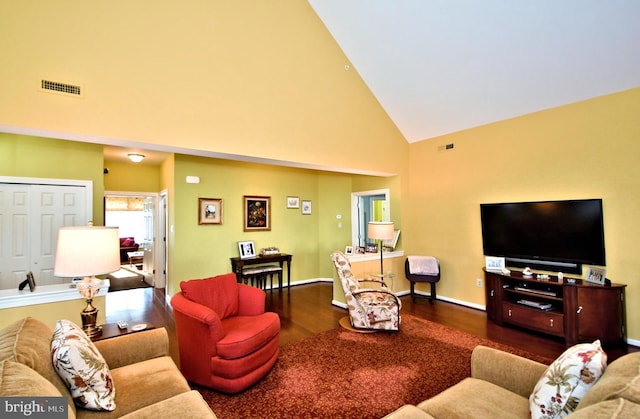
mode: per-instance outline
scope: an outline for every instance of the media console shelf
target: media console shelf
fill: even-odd
[[[486,309],[488,318],[499,325],[510,324],[531,330],[564,338],[567,345],[572,345],[578,342],[588,342],[600,339],[603,345],[612,346],[626,344],[625,319],[625,285],[617,284],[603,286],[584,282],[578,279],[572,284],[553,276],[546,280],[538,280],[534,277],[524,277],[521,272],[513,271],[508,275],[485,270]]]

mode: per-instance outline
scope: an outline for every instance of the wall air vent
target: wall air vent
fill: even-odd
[[[41,80],[41,89],[44,90],[58,93],[67,94],[78,96],[81,96],[81,87],[79,86],[63,83],[46,80]]]
[[[442,145],[438,146],[437,148],[439,152],[453,150],[454,148],[454,144],[452,143],[444,145]]]

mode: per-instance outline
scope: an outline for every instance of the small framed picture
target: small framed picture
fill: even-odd
[[[198,198],[198,225],[217,224],[222,224],[223,220],[223,214],[222,199],[214,198]]]
[[[503,257],[496,257],[486,256],[485,259],[485,269],[488,271],[501,271],[505,269],[505,258]]]
[[[312,212],[312,202],[309,200],[303,200],[302,203],[302,214],[306,215],[310,215]]]
[[[352,246],[346,246],[345,251],[345,255],[353,255],[354,253],[354,247]]]
[[[603,285],[605,284],[606,276],[606,269],[592,267],[588,267],[586,273],[585,281],[588,282]]]
[[[355,250],[355,254],[365,254],[365,247],[363,246],[356,246],[354,250]]]
[[[377,253],[378,251],[378,245],[377,243],[375,244],[367,244],[366,247],[366,253]]]
[[[33,273],[30,271],[27,275],[28,284],[29,286],[30,292],[33,292],[36,286],[36,285]]]
[[[270,204],[271,198],[267,196],[244,196],[244,231],[267,231],[271,230],[270,218]]]
[[[300,204],[300,202],[299,197],[293,196],[288,196],[287,199],[286,204],[287,202],[287,208],[291,209],[295,209],[299,208]]]
[[[256,256],[255,248],[254,243],[253,241],[241,241],[243,242],[238,242],[238,247],[239,251],[240,259],[244,260],[245,259],[255,258]]]

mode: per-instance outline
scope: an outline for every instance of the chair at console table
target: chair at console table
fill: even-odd
[[[281,253],[279,254],[259,256],[254,258],[244,259],[237,257],[230,258],[232,270],[235,274],[238,282],[242,282],[242,276],[243,268],[247,266],[265,264],[278,262],[284,273],[284,263],[287,262],[287,288],[290,288],[290,272],[292,257],[293,255]],[[282,279],[279,283],[279,288],[282,289]]]

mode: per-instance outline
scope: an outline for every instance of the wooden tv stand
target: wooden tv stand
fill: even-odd
[[[521,272],[513,271],[507,275],[485,270],[486,309],[488,318],[499,325],[508,324],[564,338],[567,345],[572,345],[578,342],[589,342],[599,339],[603,345],[613,346],[626,344],[625,319],[625,285],[613,284],[604,286],[584,282],[578,278],[574,285],[551,275],[549,280],[537,280],[535,276],[526,279]]]

